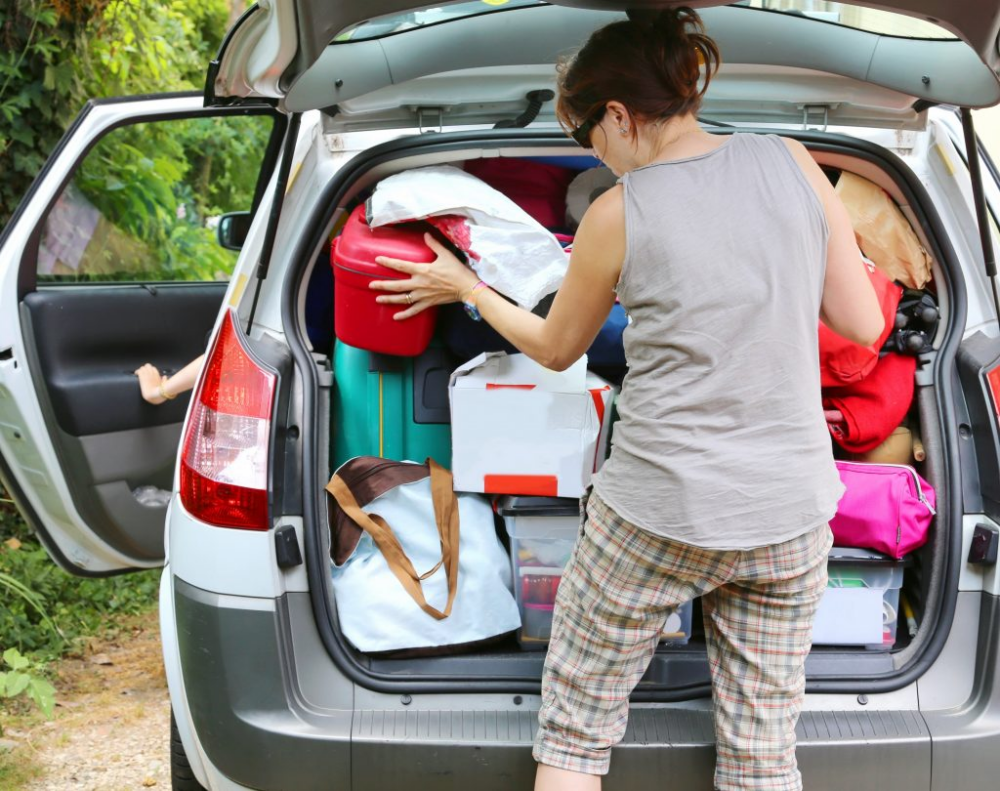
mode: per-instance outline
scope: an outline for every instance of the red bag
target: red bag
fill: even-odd
[[[569,184],[577,174],[577,171],[551,164],[521,159],[498,157],[465,161],[464,168],[466,172],[478,178],[509,198],[544,227],[551,229],[564,227],[566,223],[566,195]]]
[[[885,328],[875,344],[865,347],[843,338],[821,322],[819,326],[819,354],[822,387],[839,387],[861,381],[872,371],[879,359],[879,351],[894,328],[896,312],[904,289],[893,282],[865,257],[864,262],[878,299],[885,322]]]
[[[855,453],[865,453],[878,447],[903,420],[912,402],[914,390],[914,378],[917,362],[915,357],[891,353],[882,357],[864,381],[840,388],[828,388],[823,393],[823,406],[825,410],[835,410],[841,413],[842,421],[827,425],[835,441],[845,450]]]

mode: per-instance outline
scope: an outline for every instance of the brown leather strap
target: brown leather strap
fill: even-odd
[[[339,475],[334,475],[325,488],[336,500],[344,514],[370,535],[385,559],[390,569],[416,603],[428,614],[440,621],[449,617],[457,591],[459,544],[459,515],[450,472],[428,458],[433,506],[442,551],[440,560],[433,568],[421,575],[417,573],[388,523],[380,515],[364,513],[347,485]],[[443,566],[446,572],[448,595],[446,607],[443,612],[428,604],[422,590],[421,583]]]

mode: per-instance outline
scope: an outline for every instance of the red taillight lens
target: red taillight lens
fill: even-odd
[[[998,418],[1000,418],[1000,365],[990,370],[986,375],[986,379],[991,394],[995,412]]]
[[[271,415],[276,379],[274,374],[262,369],[252,358],[242,344],[232,311],[228,311],[205,363],[205,368],[195,393],[192,411],[184,439],[180,473],[180,499],[186,510],[201,521],[218,526],[265,531],[268,527],[267,480]]]

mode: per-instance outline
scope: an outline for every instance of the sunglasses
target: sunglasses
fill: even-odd
[[[598,125],[605,115],[607,107],[601,107],[590,116],[576,129],[570,134],[576,143],[583,148],[591,148],[590,139],[593,128]]]

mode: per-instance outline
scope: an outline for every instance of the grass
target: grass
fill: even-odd
[[[77,578],[57,567],[10,504],[0,502],[0,573],[18,582],[30,591],[32,602],[9,587],[0,587],[0,651],[13,647],[37,662],[50,661],[74,652],[81,641],[100,632],[105,622],[113,616],[140,613],[155,605],[160,575],[160,570],[138,572],[100,579]]]
[[[149,610],[143,613],[115,616],[101,633],[79,643],[80,656],[68,656],[49,664],[51,679],[57,688],[57,707],[52,721],[48,721],[36,710],[21,705],[7,716],[4,723],[15,745],[13,750],[0,752],[0,790],[5,791],[24,791],[31,781],[43,776],[56,787],[71,787],[65,768],[65,759],[58,756],[63,750],[79,751],[79,745],[108,740],[100,760],[109,765],[127,760],[125,755],[115,753],[118,734],[128,734],[144,726],[153,705],[161,705],[166,685],[160,652],[156,612]],[[107,655],[112,664],[94,664],[93,656]],[[162,737],[165,745],[167,737],[166,725],[162,724]],[[81,782],[80,788],[93,786]],[[77,769],[87,771],[81,764]]]
[[[0,787],[12,791],[20,791],[25,785],[41,776],[42,770],[40,764],[31,756],[22,755],[23,750],[9,751],[0,749]]]
[[[83,579],[67,574],[54,564],[8,500],[7,494],[0,487],[0,573],[26,587],[32,596],[27,597],[18,593],[15,586],[0,586],[0,653],[12,647],[31,658],[35,669],[57,685],[57,704],[66,687],[60,687],[55,670],[59,661],[83,657],[92,649],[95,641],[110,641],[134,627],[137,618],[147,618],[156,604],[160,570],[144,571],[102,579]],[[41,769],[30,740],[23,742],[16,737],[40,727],[45,718],[37,709],[20,698],[0,699],[0,790],[15,791],[39,776]],[[18,742],[17,748],[5,749],[5,742]]]

